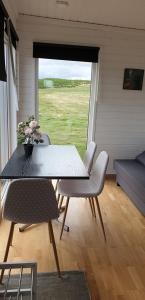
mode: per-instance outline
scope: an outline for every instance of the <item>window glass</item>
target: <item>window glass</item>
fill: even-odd
[[[7,41],[5,43],[5,58],[6,66],[7,78],[7,82],[4,82],[0,81],[0,172],[2,171],[6,164],[9,158],[14,150],[16,146],[16,113],[17,109],[16,96],[14,81],[12,74],[11,59]],[[3,188],[6,182],[6,180],[0,180],[0,191],[4,190]],[[14,54],[14,64],[15,62],[15,51],[13,48]]]

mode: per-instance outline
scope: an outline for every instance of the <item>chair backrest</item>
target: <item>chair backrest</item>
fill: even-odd
[[[43,133],[42,136],[43,141],[43,145],[51,145],[51,141],[49,136],[48,135],[48,134]]]
[[[96,188],[96,194],[98,195],[102,192],[104,185],[105,177],[108,164],[109,160],[109,157],[107,152],[105,151],[101,151],[98,156],[94,165],[94,166],[92,174],[90,178],[91,181],[95,182]]]
[[[92,168],[94,156],[97,148],[97,146],[95,142],[91,141],[88,146],[83,160],[85,166],[89,174],[90,174]]]
[[[16,223],[30,224],[34,224],[43,222],[47,222],[50,220],[58,218],[59,215],[55,192],[53,187],[51,181],[44,179],[19,179],[11,182],[8,189],[4,204],[2,209],[3,211],[3,218],[7,219]]]

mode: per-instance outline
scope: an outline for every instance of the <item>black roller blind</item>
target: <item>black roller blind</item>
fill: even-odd
[[[0,81],[6,81],[7,79],[6,71],[5,66],[5,58],[4,41],[4,32],[8,33],[7,32],[7,20],[9,17],[8,13],[4,5],[2,0],[0,0]],[[17,34],[13,25],[10,19],[9,18],[10,26],[10,30],[12,43],[15,48],[16,48],[17,41],[19,40]]]
[[[11,20],[12,19],[9,19],[10,25],[11,38],[13,46],[16,48],[17,41],[19,40],[17,33],[15,29]],[[7,31],[7,24],[6,19],[9,18],[9,15],[4,5],[2,0],[0,0],[0,10],[2,13],[4,17],[5,23],[5,31],[7,34],[8,29]]]
[[[98,62],[99,47],[80,46],[72,45],[56,44],[44,43],[34,42],[33,45],[33,57],[38,58],[54,59],[63,60],[77,61],[90,62]]]
[[[5,67],[5,60],[4,45],[4,15],[2,10],[0,8],[0,81],[6,81],[7,79]]]

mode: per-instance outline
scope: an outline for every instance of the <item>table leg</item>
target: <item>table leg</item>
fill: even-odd
[[[29,228],[32,224],[28,224],[24,225],[21,227],[19,229],[20,232],[24,232],[25,230],[25,229]]]
[[[71,231],[70,230],[69,226],[65,225],[64,226],[64,230],[67,232]],[[61,222],[58,218],[57,221],[57,222],[62,223],[62,220]]]
[[[34,224],[26,224],[28,225],[24,225],[21,227],[19,229],[20,232],[24,232],[25,230],[26,229],[30,227],[30,226]],[[64,230],[68,232],[69,232],[69,226],[65,225],[64,226]],[[61,223],[63,223],[61,221],[57,219],[58,222]]]

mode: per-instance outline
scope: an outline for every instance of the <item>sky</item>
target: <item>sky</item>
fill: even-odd
[[[39,60],[39,79],[46,78],[55,78],[72,79],[87,80],[91,80],[91,63],[83,62],[68,61],[62,60],[41,59],[39,59]]]

